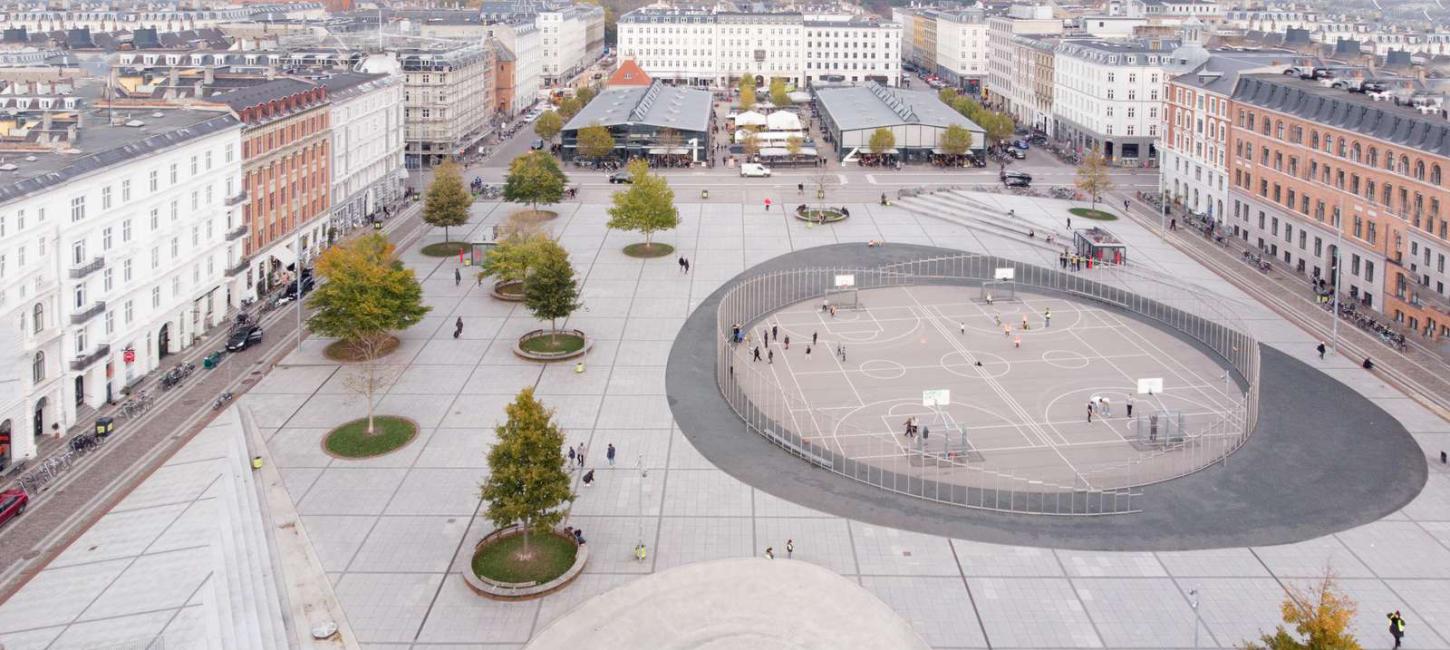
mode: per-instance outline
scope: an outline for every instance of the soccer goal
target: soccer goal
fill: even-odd
[[[825,297],[829,304],[841,310],[854,310],[862,308],[859,301],[858,289],[854,287],[840,287],[827,290]]]
[[[978,300],[989,304],[994,302],[1015,300],[1015,282],[1007,280],[991,280],[982,282]]]
[[[1157,411],[1139,414],[1135,419],[1137,441],[1151,446],[1182,443],[1184,439],[1184,418],[1182,413],[1178,411]]]

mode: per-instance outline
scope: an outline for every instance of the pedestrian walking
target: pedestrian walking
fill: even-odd
[[[578,449],[577,460],[579,467],[583,468],[586,464],[586,456],[587,448],[585,444],[581,442]]]
[[[1132,418],[1133,414],[1134,401],[1130,394],[1126,399],[1125,408],[1126,406],[1126,414],[1128,418]]]
[[[636,545],[634,554],[637,561],[644,562],[647,556],[646,546],[641,542]]]
[[[768,329],[762,327],[762,335],[763,343],[768,347],[771,339],[770,334]]]
[[[689,273],[691,267],[691,263],[689,259],[685,257],[684,262],[684,273],[687,274]]]
[[[461,282],[461,272],[459,269],[455,269],[455,286],[459,286]]]
[[[773,365],[773,358],[774,354],[773,349],[767,349],[767,358],[768,364]]]
[[[792,557],[794,548],[792,539],[788,539],[786,544],[787,558],[789,559]]]
[[[684,269],[685,263],[683,255],[682,256],[677,257],[677,266],[681,271],[683,275]]]
[[[783,338],[783,346],[785,350],[789,350],[790,340],[789,334]]]
[[[1012,333],[1012,328],[1010,324],[1003,324],[1004,337],[1010,337]]]
[[[1025,313],[1022,318],[1021,327],[1024,331],[1025,330],[1029,329],[1029,324],[1028,317]]]
[[[1069,231],[1072,229],[1071,218],[1072,217],[1067,217],[1066,220],[1066,226]]]
[[[1044,312],[1044,328],[1050,327],[1051,316],[1051,312],[1050,308],[1046,308]]]
[[[583,479],[583,484],[587,487],[591,487],[594,480],[594,470],[590,469],[584,474]]]
[[[965,323],[964,321],[959,323],[960,333],[965,336]]]
[[[765,550],[764,556],[766,559],[773,560],[774,558],[773,547],[767,547]]]
[[[779,340],[778,326],[772,324],[771,330],[771,334],[773,339]]]
[[[1325,344],[1322,340],[1317,346],[1316,349],[1321,360],[1325,358],[1326,351],[1327,349]]]
[[[575,448],[571,446],[568,451],[568,463],[570,467],[574,466],[576,462],[576,452]]]
[[[1125,199],[1124,202],[1124,212],[1127,212],[1129,209],[1129,200]]]
[[[1014,339],[1014,347],[1020,349],[1021,345],[1021,336],[1019,333]]]
[[[616,449],[610,442],[607,446],[606,455],[607,461],[609,466],[613,467],[615,465]]]
[[[759,346],[755,346],[753,354],[753,361],[757,362],[761,360],[762,355]]]
[[[453,334],[453,338],[458,339],[461,335],[463,328],[463,322],[461,316],[457,318],[455,326],[455,331]]]
[[[1399,610],[1387,615],[1389,619],[1389,630],[1394,640],[1394,648],[1401,648],[1402,640],[1405,634],[1405,630],[1406,624]]]
[[[811,350],[812,350],[811,346],[807,346],[805,353],[806,359],[809,360],[811,354]]]
[[[1094,409],[1093,402],[1089,401],[1087,405],[1087,422],[1090,423],[1092,422],[1093,413]]]
[[[818,338],[818,334],[817,332],[813,332],[812,337],[812,345],[818,344],[817,343]]]

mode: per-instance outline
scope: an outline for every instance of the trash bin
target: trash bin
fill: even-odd
[[[95,423],[95,435],[99,438],[105,438],[113,432],[114,428],[114,419],[111,417],[98,417]]]

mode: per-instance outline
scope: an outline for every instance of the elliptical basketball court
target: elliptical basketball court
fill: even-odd
[[[1047,491],[1127,488],[1185,475],[1221,458],[1243,440],[1242,423],[1234,420],[1246,395],[1217,357],[1169,331],[1104,306],[1059,295],[1026,293],[1007,282],[975,286],[923,285],[833,292],[831,301],[811,300],[780,309],[754,324],[735,348],[735,373],[755,404],[776,404],[769,414],[810,442],[886,472],[975,487],[1034,484]],[[761,334],[774,326],[779,334],[765,346]],[[763,360],[751,361],[758,345]]]

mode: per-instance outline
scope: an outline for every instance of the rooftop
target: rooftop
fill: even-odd
[[[1438,155],[1450,156],[1450,124],[1442,114],[1427,115],[1414,108],[1385,101],[1375,101],[1366,95],[1323,86],[1315,82],[1277,74],[1241,75],[1232,96],[1238,102],[1296,116],[1325,126],[1357,132],[1368,137]]]
[[[17,169],[0,173],[0,203],[9,202],[110,166],[131,162],[142,156],[176,146],[196,138],[238,127],[240,122],[230,114],[204,110],[147,108],[126,110],[89,109],[82,111],[82,125],[75,139],[68,143],[70,150],[0,153],[0,163],[16,165]]]
[[[641,124],[684,131],[707,131],[711,108],[711,95],[709,91],[665,85],[656,81],[647,86],[611,88],[604,90],[567,123],[564,130],[576,130],[596,123],[605,126],[629,124]]]
[[[963,126],[974,132],[975,142],[981,142],[982,128],[941,101],[935,91],[908,90],[888,87],[871,82],[867,85],[817,89],[816,95],[824,111],[841,130],[871,129],[906,124],[917,124],[944,128],[953,124]]]
[[[342,72],[315,79],[316,83],[327,89],[328,96],[334,100],[343,99],[359,94],[365,93],[384,84],[392,76],[384,74],[373,74],[358,72]]]
[[[1282,52],[1256,52],[1254,53],[1215,53],[1205,62],[1190,72],[1174,77],[1174,82],[1187,86],[1195,87],[1223,95],[1227,95],[1232,93],[1241,74],[1258,71],[1268,67],[1293,65],[1297,56]]]
[[[269,82],[242,87],[214,96],[212,100],[226,105],[237,111],[257,106],[272,100],[284,98],[313,89],[317,84],[299,79],[289,78],[280,78]]]

